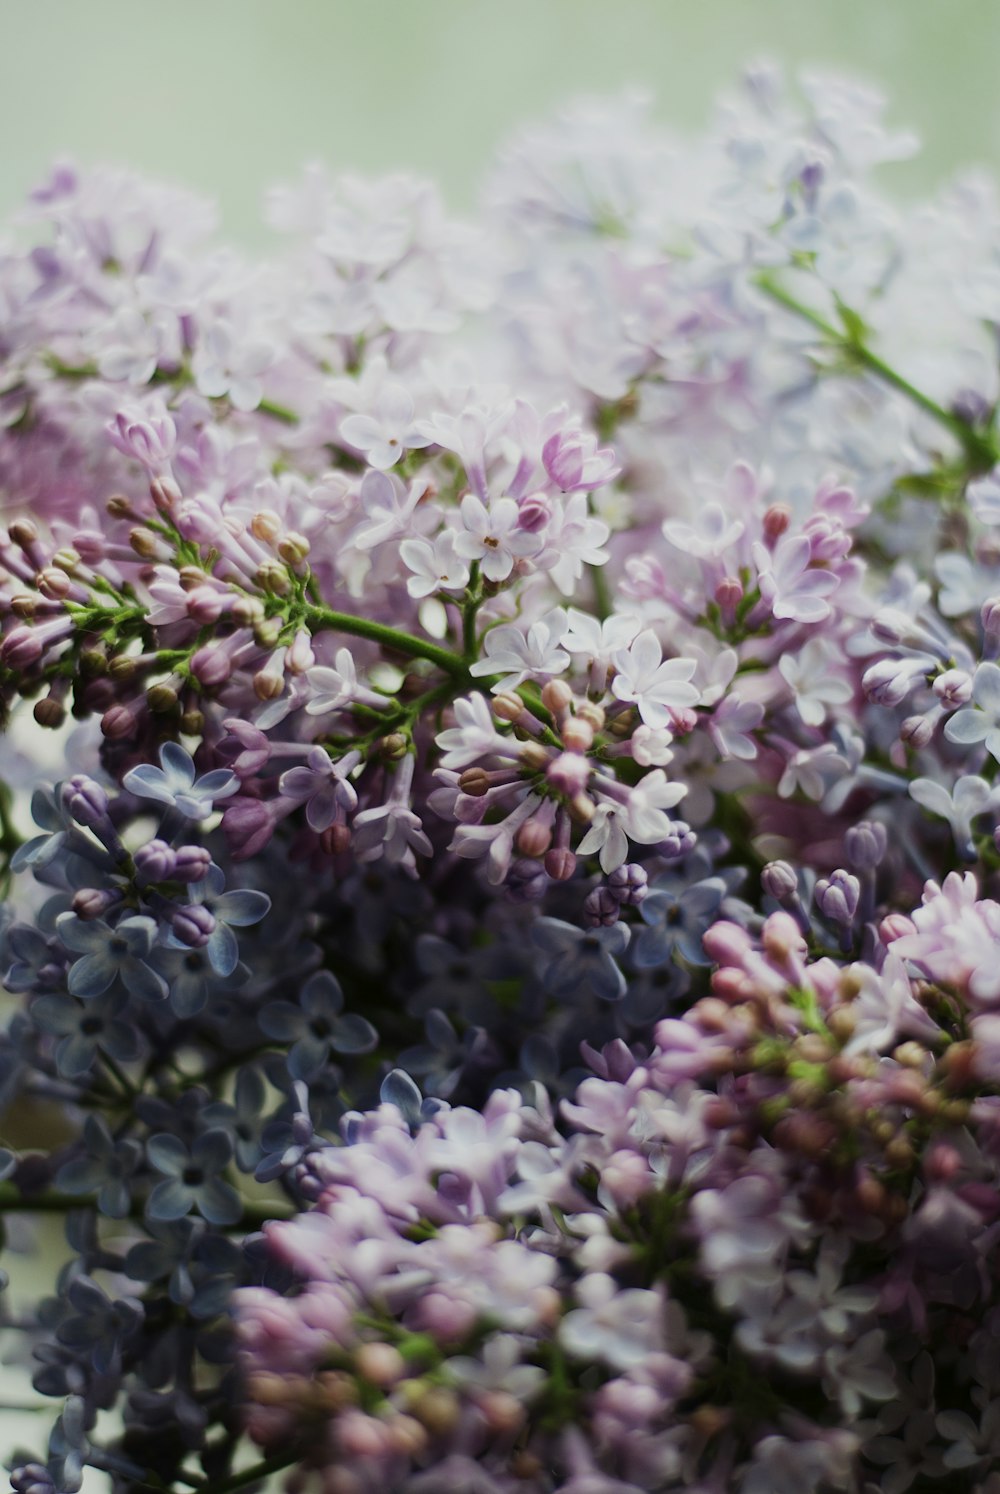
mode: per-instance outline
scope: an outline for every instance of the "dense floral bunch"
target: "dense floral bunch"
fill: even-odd
[[[292,248],[263,265],[212,248],[204,205],[123,174],[57,169],[0,246],[0,703],[11,718],[0,807],[9,1021],[0,1043],[0,1201],[16,1241],[21,1214],[64,1213],[72,1257],[37,1313],[7,1312],[2,1334],[34,1361],[34,1388],[61,1404],[48,1444],[9,1458],[17,1494],[73,1494],[89,1465],[122,1490],[231,1491],[289,1469],[290,1487],[332,1494],[806,1494],[1000,1490],[1000,877],[1000,435],[996,428],[1000,213],[986,185],[963,180],[930,205],[897,208],[875,183],[875,168],[908,150],[865,89],[823,77],[791,95],[760,68],[700,142],[676,145],[635,98],[581,107],[513,143],[494,171],[476,229],[454,224],[425,184],[306,175],[268,204]],[[47,778],[15,746],[29,711],[62,765]],[[38,833],[23,839],[13,792],[30,799]]]

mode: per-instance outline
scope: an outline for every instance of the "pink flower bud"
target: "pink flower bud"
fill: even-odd
[[[545,853],[544,862],[545,871],[556,881],[565,881],[572,877],[576,867],[576,857],[574,853],[566,848],[555,847],[550,849]]]

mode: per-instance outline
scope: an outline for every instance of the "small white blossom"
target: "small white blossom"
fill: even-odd
[[[618,672],[612,682],[612,692],[617,699],[636,704],[643,721],[651,727],[668,727],[673,724],[674,711],[695,705],[699,698],[698,689],[690,682],[697,666],[694,659],[681,657],[664,661],[659,641],[652,629],[646,629],[637,636],[629,647],[617,650],[613,657]]]

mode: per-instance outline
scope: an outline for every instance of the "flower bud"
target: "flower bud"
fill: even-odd
[[[123,704],[114,704],[103,714],[101,721],[101,730],[104,736],[111,740],[120,740],[132,735],[135,729],[135,721],[131,710]]]
[[[541,694],[542,701],[548,711],[557,716],[568,710],[573,701],[573,692],[567,683],[559,678],[547,682],[543,688]]]
[[[212,863],[211,853],[203,846],[191,844],[178,847],[174,853],[174,863],[173,876],[186,883],[194,883],[204,879]]]
[[[176,690],[166,682],[160,682],[151,686],[146,692],[146,699],[151,711],[157,714],[167,714],[176,710],[179,703],[179,698]]]
[[[555,847],[550,849],[545,853],[544,862],[545,871],[554,881],[565,881],[573,876],[576,866],[576,855],[567,848]]]
[[[200,736],[204,732],[205,720],[203,713],[196,708],[189,708],[182,713],[179,722],[179,728],[182,733],[189,736]]]
[[[591,728],[594,733],[601,731],[605,725],[606,713],[603,707],[594,702],[584,701],[577,709],[576,714],[578,719],[586,722]]]
[[[109,805],[108,797],[101,785],[87,775],[79,774],[73,776],[62,785],[61,794],[62,804],[66,811],[77,824],[85,827],[92,828],[99,824],[107,817]]]
[[[268,545],[273,545],[283,532],[283,524],[277,513],[268,509],[262,509],[253,515],[249,524],[249,529],[254,538]]]
[[[193,948],[203,947],[207,944],[217,926],[215,918],[207,908],[199,904],[180,907],[172,914],[171,925],[173,932],[182,943]]]
[[[794,868],[786,861],[778,860],[766,864],[761,872],[761,885],[766,895],[781,903],[798,897],[798,883]]]
[[[551,828],[540,819],[533,816],[523,823],[516,836],[516,844],[519,851],[530,857],[537,857],[543,855],[551,844]]]
[[[567,750],[577,753],[586,753],[593,744],[593,731],[586,721],[579,717],[569,718],[562,730],[562,739]]]
[[[492,704],[493,713],[501,720],[515,725],[525,713],[525,704],[517,694],[511,691],[498,693],[493,699]]]
[[[158,536],[152,531],[140,525],[129,532],[129,543],[136,555],[145,560],[154,560],[160,552],[161,546]]]
[[[162,839],[155,838],[136,850],[133,856],[133,860],[136,871],[141,880],[147,882],[154,882],[174,880],[176,867],[176,852]]]
[[[846,858],[853,868],[858,871],[871,870],[880,865],[885,856],[888,844],[888,836],[884,825],[878,822],[863,820],[848,828],[844,837],[844,843]]]
[[[182,496],[180,488],[174,479],[160,476],[152,480],[149,489],[151,498],[155,506],[161,513],[169,514],[172,510],[181,500]]]
[[[792,517],[792,510],[785,504],[776,503],[770,506],[763,515],[762,528],[764,542],[769,548],[773,548],[781,537],[789,528]]]
[[[41,569],[36,578],[36,585],[41,595],[51,600],[62,600],[69,594],[73,584],[65,571],[55,566],[48,566]]]
[[[35,721],[39,726],[50,729],[58,729],[64,722],[66,718],[65,706],[54,696],[49,695],[35,703],[32,714]]]
[[[913,750],[919,750],[927,746],[933,738],[934,730],[934,725],[927,717],[919,715],[913,715],[906,718],[901,724],[899,732],[900,741]]]

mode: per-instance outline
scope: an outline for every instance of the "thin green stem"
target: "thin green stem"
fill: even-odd
[[[4,1183],[0,1185],[0,1216],[7,1212],[40,1213],[60,1214],[88,1207],[96,1207],[96,1199],[91,1195],[73,1195],[50,1190],[33,1195],[23,1195],[14,1184]],[[272,1219],[283,1219],[291,1216],[291,1210],[282,1203],[264,1205],[244,1202],[241,1218],[230,1228],[255,1229]],[[135,1200],[128,1213],[133,1218],[143,1218],[142,1201]]]
[[[369,639],[409,657],[426,659],[463,684],[472,685],[466,661],[456,653],[431,642],[369,619],[335,611],[324,606],[308,605],[303,609],[303,620],[313,633],[327,629]]]
[[[289,408],[267,399],[262,399],[257,407],[257,411],[290,425],[298,425],[298,416]]]
[[[827,342],[842,349],[851,360],[903,395],[947,430],[962,446],[971,470],[975,472],[987,471],[995,464],[1000,454],[995,438],[976,429],[966,421],[945,408],[906,379],[876,354],[858,337],[839,329],[820,314],[800,301],[766,271],[756,277],[756,285],[774,301],[815,328]]]
[[[208,1483],[201,1486],[201,1494],[228,1494],[232,1491],[244,1488],[288,1467],[292,1466],[297,1459],[282,1455],[275,1455],[221,1480]]]

